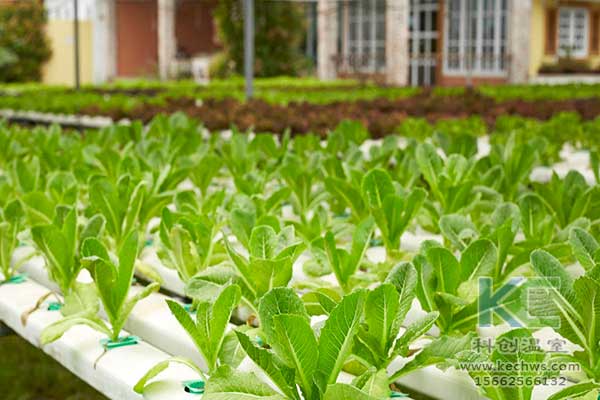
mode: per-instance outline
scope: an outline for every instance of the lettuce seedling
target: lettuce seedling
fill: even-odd
[[[366,251],[369,247],[374,228],[374,222],[372,218],[367,218],[358,225],[353,234],[350,252],[342,248],[337,248],[334,234],[330,231],[325,235],[324,242],[324,247],[331,270],[333,271],[340,286],[346,292],[350,292],[353,286],[351,282],[351,279],[358,269],[363,260]]]
[[[588,185],[583,175],[571,169],[564,179],[560,178],[555,172],[549,182],[545,183],[533,183],[535,191],[542,199],[551,212],[560,228],[566,228],[570,225],[574,224],[578,219],[585,217],[591,206],[593,195],[597,188]]]
[[[292,200],[294,208],[302,223],[306,223],[306,218],[309,210],[313,210],[327,197],[327,192],[318,185],[320,172],[319,165],[319,154],[315,152],[310,159],[304,160],[297,156],[289,154],[285,158],[279,171],[281,177],[285,183],[292,191]]]
[[[442,333],[451,333],[455,331],[469,331],[475,327],[479,311],[478,306],[478,282],[480,277],[494,277],[499,255],[497,247],[490,241],[486,239],[478,239],[467,246],[458,260],[451,251],[434,242],[428,241],[422,247],[420,254],[414,257],[413,262],[418,274],[417,298],[426,312],[438,311],[440,315],[436,322]],[[514,297],[518,298],[518,292],[515,292]],[[501,284],[502,280],[494,283]]]
[[[2,211],[2,219],[0,223],[0,270],[2,277],[0,283],[10,280],[15,274],[23,263],[27,261],[30,257],[25,257],[15,263],[12,262],[13,253],[19,244],[19,240],[17,236],[24,228],[24,212],[21,203],[17,200],[13,200],[6,205]]]
[[[142,393],[147,382],[165,370],[170,363],[181,363],[190,367],[206,380],[206,376],[202,370],[206,368],[209,376],[215,374],[219,365],[230,365],[236,367],[235,363],[232,365],[225,344],[227,336],[227,326],[234,310],[240,301],[241,293],[240,288],[235,285],[229,285],[222,288],[217,294],[213,302],[200,302],[196,312],[196,322],[192,317],[179,303],[171,300],[166,301],[172,313],[193,341],[206,363],[202,368],[189,359],[180,357],[170,358],[159,363],[151,369],[139,380],[134,389],[137,393]]]
[[[398,194],[393,182],[388,172],[381,169],[374,169],[366,174],[362,182],[362,191],[365,202],[368,206],[380,230],[389,257],[395,255],[399,250],[401,237],[419,211],[426,197],[426,192],[419,188],[415,188],[409,193]]]
[[[129,175],[122,175],[115,184],[107,177],[97,176],[90,177],[89,188],[89,197],[92,209],[100,213],[105,217],[107,230],[113,240],[115,249],[120,248],[128,233],[135,228],[143,232],[151,218],[160,215],[161,210],[172,200],[173,192],[155,192],[146,180],[136,180]]]
[[[346,296],[332,310],[319,335],[314,332],[307,312],[301,299],[290,288],[275,288],[267,293],[260,301],[259,312],[261,327],[265,342],[272,350],[256,345],[249,336],[239,331],[236,332],[240,343],[250,358],[260,367],[285,396],[277,395],[275,391],[270,391],[274,398],[289,399],[333,399],[345,390],[363,392],[360,388],[354,387],[346,389],[346,385],[336,384],[337,377],[351,354],[353,341],[359,327],[367,294],[363,291],[358,291]],[[235,398],[233,387],[225,382],[221,374],[226,374],[233,381],[251,378],[246,374],[241,374],[225,369],[209,380],[205,396],[209,399],[225,398]],[[235,391],[239,396],[255,394],[256,384],[244,387],[240,386]],[[367,388],[363,398],[369,398]],[[387,381],[382,384],[387,389]]]
[[[430,192],[435,200],[439,202],[440,210],[434,210],[441,215],[455,213],[469,206],[473,206],[474,201],[473,190],[476,182],[474,176],[475,166],[474,157],[468,158],[458,154],[451,154],[444,160],[437,152],[435,147],[428,143],[421,143],[416,150],[416,160],[423,178],[429,186]]]
[[[531,173],[540,160],[540,153],[544,150],[540,149],[539,142],[534,139],[523,143],[518,143],[516,134],[513,132],[504,144],[494,143],[489,156],[489,165],[486,165],[486,174],[490,174],[490,169],[497,169],[500,174],[497,175],[492,172],[496,177],[495,182],[490,182],[497,191],[503,195],[505,200],[512,201],[516,199],[520,189],[528,184]]]
[[[405,318],[412,305],[417,285],[417,274],[415,269],[410,263],[402,263],[393,268],[384,283],[369,292],[366,299],[364,320],[359,329],[355,341],[353,353],[366,368],[373,367],[377,370],[387,369],[391,362],[397,357],[408,357],[410,353],[409,347],[412,343],[430,330],[438,316],[438,312],[431,312],[408,326],[401,336],[399,334]]]
[[[565,354],[555,355],[561,360],[579,364],[589,379],[597,382],[600,377],[600,311],[600,252],[596,249],[592,260],[591,253],[598,244],[591,241],[591,237],[581,240],[581,231],[574,234],[573,240],[577,242],[574,251],[577,257],[583,265],[589,268],[583,276],[573,279],[559,261],[546,251],[536,250],[531,255],[531,265],[539,277],[545,279],[545,291],[536,296],[530,296],[528,304],[531,314],[548,318],[541,321],[552,322],[556,326],[555,330],[564,338],[581,347],[583,351],[576,351],[572,356]],[[560,324],[555,323],[558,317]],[[589,246],[583,246],[586,241]],[[565,398],[569,396],[555,398]]]
[[[27,160],[20,158],[15,159],[10,165],[9,172],[11,176],[11,180],[17,193],[22,194],[31,193],[31,192],[43,190],[45,185],[43,179],[44,177],[41,170],[39,158],[34,155],[31,159]]]
[[[290,226],[284,228],[278,233],[270,226],[263,225],[253,228],[247,248],[249,257],[244,257],[235,250],[225,236],[225,245],[227,252],[237,271],[241,288],[244,295],[251,303],[256,301],[274,287],[287,286],[292,276],[292,268],[295,261],[301,253],[304,247],[303,243],[294,237],[294,229]]]
[[[97,176],[91,178],[89,184],[89,197],[91,206],[105,217],[106,221],[106,229],[115,242],[115,248],[121,248],[126,235],[137,225],[140,217],[140,213],[146,192],[147,188],[145,183],[141,182],[134,184],[130,176],[126,175],[120,178],[116,184],[112,183],[108,178]]]
[[[205,215],[196,215],[177,213],[171,211],[165,207],[162,214],[160,229],[161,246],[158,251],[158,255],[164,265],[177,271],[181,280],[186,284],[197,273],[209,267],[215,243],[215,238],[221,227],[212,219]]]
[[[104,218],[99,215],[92,217],[83,228],[78,227],[76,209],[69,206],[59,206],[56,210],[53,222],[49,224],[35,226],[31,228],[32,238],[37,248],[44,257],[50,278],[57,284],[61,292],[65,295],[69,293],[83,266],[81,259],[80,248],[85,239],[99,236],[104,226]]]
[[[126,236],[118,255],[118,265],[113,262],[105,246],[97,238],[87,238],[83,243],[81,251],[83,264],[92,271],[96,288],[108,320],[108,324],[90,312],[83,315],[77,313],[67,317],[47,327],[41,335],[41,342],[45,344],[57,340],[69,329],[74,325],[85,324],[107,335],[111,341],[115,342],[119,340],[119,335],[130,313],[138,302],[159,289],[159,283],[152,283],[129,298],[128,295],[134,272],[134,265],[137,257],[139,245],[137,232],[133,231]]]
[[[519,399],[524,400],[531,400],[535,381],[548,373],[544,371],[542,364],[547,362],[545,353],[540,349],[535,347],[526,348],[527,344],[536,342],[529,329],[521,328],[512,330],[496,338],[493,349],[489,352],[484,348],[479,352],[472,350],[468,350],[458,353],[456,367],[466,366],[470,375],[489,400]],[[507,371],[497,366],[500,365],[538,365],[540,368],[523,368]],[[520,343],[516,346],[510,346],[515,343]],[[485,365],[490,368],[481,368]],[[511,385],[510,382],[519,382]]]

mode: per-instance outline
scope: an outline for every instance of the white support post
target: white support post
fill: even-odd
[[[96,84],[101,84],[116,76],[116,68],[117,62],[116,57],[116,48],[117,44],[116,35],[116,7],[115,0],[98,0],[95,9],[95,13],[93,19],[93,28],[94,32],[93,37],[93,82]]]
[[[410,61],[409,58],[409,23],[410,7],[409,0],[386,0],[386,79],[388,83],[401,86],[408,86]]]
[[[318,77],[323,80],[330,80],[335,79],[337,74],[335,60],[337,54],[338,16],[337,2],[328,0],[318,0],[317,11],[318,60],[317,61],[317,67]]]
[[[176,55],[175,17],[175,0],[158,0],[158,53],[159,75],[161,79],[168,79],[171,74],[171,67]]]
[[[509,62],[509,79],[510,83],[526,83],[529,77],[528,75],[530,56],[530,42],[531,26],[532,0],[512,0],[509,4],[509,53],[510,57]]]

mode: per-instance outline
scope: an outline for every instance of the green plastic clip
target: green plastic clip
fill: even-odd
[[[100,340],[100,344],[106,349],[104,350],[110,350],[115,348],[129,346],[134,345],[139,343],[140,339],[135,336],[128,336],[124,337],[119,337],[118,341],[113,341],[107,338]]]
[[[399,392],[393,391],[391,391],[390,396],[390,398],[407,398],[408,396],[407,394]]]
[[[201,380],[190,380],[182,382],[184,387],[185,391],[192,394],[203,394],[205,390],[205,382]]]
[[[370,241],[370,247],[375,247],[384,245],[383,244],[383,240],[378,238],[372,238]]]
[[[50,302],[49,304],[48,302],[47,310],[50,311],[58,311],[62,308],[62,304],[58,302]]]
[[[256,344],[261,347],[265,346],[264,345],[264,342],[260,336],[256,336],[255,339]]]
[[[18,284],[22,283],[26,281],[27,275],[25,274],[17,274],[8,279],[4,281],[0,282],[0,284]]]
[[[189,303],[191,304],[183,304],[183,307],[185,311],[189,313],[194,314],[196,313],[196,310],[193,309],[193,304]]]
[[[151,238],[150,238],[146,240],[144,244],[144,247],[149,247],[153,245],[154,240]]]
[[[344,212],[337,214],[335,214],[334,218],[343,219],[348,218],[352,215],[349,212],[345,211]]]

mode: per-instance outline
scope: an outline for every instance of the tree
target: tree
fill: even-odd
[[[31,0],[24,0],[0,6],[0,81],[11,82],[40,80],[43,63],[47,61],[51,55],[50,45],[45,33],[46,13],[42,2]]]
[[[262,0],[255,0],[255,75],[262,77],[285,75],[293,76],[298,74],[307,66],[307,61],[302,51],[301,45],[305,34],[306,22],[303,5],[290,2]],[[230,72],[242,74],[244,65],[243,59],[244,53],[244,0],[220,0],[215,11],[215,15],[219,29],[219,33],[224,49],[224,56],[221,61]]]

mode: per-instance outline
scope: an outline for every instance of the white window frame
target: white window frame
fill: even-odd
[[[477,8],[475,17],[477,21],[475,45],[475,54],[471,69],[467,68],[467,61],[468,47],[472,44],[466,39],[469,33],[467,15],[468,0],[454,0],[460,2],[458,53],[453,54],[459,56],[458,67],[451,66],[449,62],[450,28],[451,17],[450,12],[450,1],[445,2],[444,36],[443,45],[443,73],[447,76],[457,76],[498,77],[502,78],[508,76],[508,65],[506,58],[508,48],[509,8],[508,1],[506,1],[506,8],[502,9],[502,0],[494,0],[493,39],[487,39],[493,42],[493,68],[482,67],[483,49],[484,45],[483,36],[483,19],[487,11],[483,9],[483,0],[477,0]],[[506,37],[502,38],[502,20],[505,24],[504,30]]]
[[[436,72],[432,72],[430,69],[437,66],[437,57],[439,50],[439,30],[434,30],[432,26],[432,22],[430,18],[434,13],[439,13],[440,6],[438,1],[433,1],[425,2],[422,0],[410,0],[411,25],[410,36],[412,40],[412,47],[410,50],[411,86],[419,86],[419,68],[424,67],[423,86],[432,86],[436,78]],[[421,12],[426,12],[425,31],[420,31]],[[425,40],[425,54],[420,53],[420,41]],[[436,52],[432,52],[432,42],[436,40]]]
[[[557,28],[557,54],[562,57],[566,56],[569,53],[564,49],[564,45],[561,41],[561,13],[569,13],[569,30],[568,34],[569,38],[569,43],[573,44],[575,40],[575,12],[583,12],[584,14],[583,44],[581,48],[576,51],[571,52],[571,56],[575,58],[586,58],[589,54],[589,37],[590,21],[589,10],[584,7],[561,7],[558,9]]]
[[[381,0],[355,0],[351,3],[347,2],[342,3],[344,8],[343,14],[344,16],[343,43],[342,47],[344,64],[348,63],[351,56],[361,60],[368,46],[371,52],[367,64],[358,68],[359,71],[365,73],[374,73],[384,71],[386,66],[385,54],[386,42],[386,33],[384,28],[384,36],[381,40],[377,38],[377,25],[381,24],[385,25],[386,14],[385,10],[387,5]],[[382,48],[384,60],[379,66],[376,58],[378,48]],[[356,31],[356,39],[351,39],[350,26],[353,21]],[[366,19],[368,21],[369,39],[365,39],[364,24]],[[384,13],[377,13],[377,2],[382,2],[384,6]],[[349,7],[355,7],[356,14],[351,17]],[[365,3],[369,5],[369,9],[366,15],[363,8]],[[352,47],[358,51],[351,51]]]

